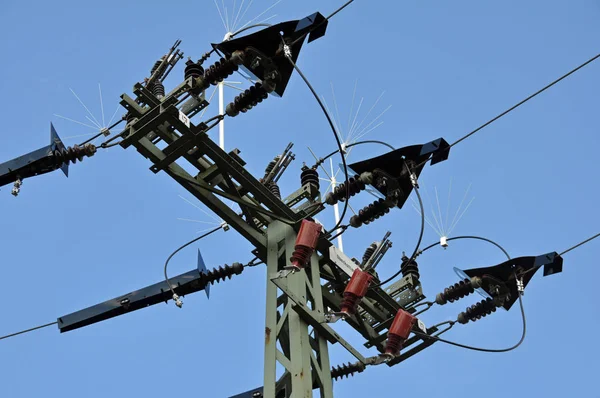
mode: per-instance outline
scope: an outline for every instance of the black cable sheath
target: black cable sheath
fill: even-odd
[[[497,243],[489,239],[483,237],[475,236],[457,236],[459,237],[448,238],[447,241],[459,240],[464,239],[471,239],[484,241],[489,243],[492,244],[500,249],[507,257],[510,261],[511,258],[507,251],[501,246]],[[441,245],[439,241],[428,246],[419,252],[419,255],[432,248],[438,245]]]
[[[334,16],[340,12],[352,3],[355,0],[350,0],[336,10],[331,14],[323,21],[315,27],[312,29],[314,30],[318,29],[321,26]],[[290,47],[291,47],[300,41],[304,40],[305,38],[310,32],[307,32],[295,40],[291,43],[290,42]]]
[[[490,349],[470,346],[442,339],[438,337],[429,335],[416,331],[413,333],[423,339],[434,340],[458,347],[480,352],[501,353],[511,351],[519,347],[525,339],[526,335],[526,316],[524,310],[521,294],[518,294],[518,298],[521,312],[523,326],[521,338],[518,343],[510,347],[502,349]],[[499,248],[507,257],[509,261],[511,257],[503,247],[497,243],[489,239],[477,236],[461,236],[457,237],[451,238],[447,240],[472,239],[481,240],[492,244]],[[426,251],[439,244],[438,241],[422,250],[421,253]],[[515,273],[515,283],[518,276]]]
[[[164,266],[164,273],[165,279],[170,289],[172,294],[175,295],[175,292],[173,287],[171,284],[167,274],[167,268],[169,263],[173,256],[186,247],[204,238],[221,229],[222,229],[222,226],[219,226],[200,236],[186,243],[174,251],[167,259]]]
[[[85,141],[78,145],[81,146],[82,146],[94,140],[102,135],[103,135],[102,131]],[[110,130],[115,127],[123,121],[123,119],[120,119],[114,123],[110,126],[105,129]]]
[[[272,24],[264,23],[257,23],[259,24],[255,24],[242,28],[235,32],[230,35],[230,38],[233,38],[241,33],[242,33],[248,30],[259,27],[269,27],[273,26]]]
[[[53,322],[43,325],[37,326],[33,328],[28,329],[0,337],[0,340],[6,339],[12,337],[22,334],[23,334],[50,326],[57,324],[57,322]]]
[[[526,318],[525,314],[521,295],[519,294],[518,298],[521,311],[523,327],[522,331],[522,335],[518,343],[510,347],[502,349],[490,349],[470,346],[454,342],[447,340],[434,336],[429,335],[418,331],[414,331],[414,334],[420,337],[425,340],[432,340],[441,342],[447,344],[466,349],[475,351],[491,353],[499,353],[508,352],[513,350],[517,348],[522,344],[525,339],[526,335]]]
[[[568,249],[559,254],[561,256],[583,245],[599,237],[600,237],[600,232],[592,237],[587,239]]]
[[[513,106],[488,121],[467,134],[456,141],[449,146],[446,151],[452,147],[463,141],[491,124],[514,110],[545,91],[571,75],[594,61],[599,58],[600,58],[600,54],[598,54],[550,83],[541,89],[537,91]],[[429,159],[418,165],[417,168],[426,163]]]
[[[342,161],[345,177],[346,197],[349,198],[350,189],[349,182],[349,178],[346,160],[343,154],[343,147],[338,135],[334,124],[324,105],[313,87],[307,78],[290,57],[286,53],[286,57],[290,63],[302,78],[321,108],[334,134],[334,137],[338,146]],[[327,235],[335,231],[340,227],[348,208],[349,199],[344,201],[344,206],[340,218],[335,227],[324,233]],[[284,41],[282,45],[287,46]]]

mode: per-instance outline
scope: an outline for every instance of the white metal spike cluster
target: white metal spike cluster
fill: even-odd
[[[216,228],[217,227],[222,227],[226,232],[229,228],[228,224],[223,220],[210,212],[204,209],[197,204],[191,201],[180,195],[178,196],[187,203],[195,208],[200,211],[210,219],[210,221],[193,219],[185,218],[177,218],[177,220],[187,222],[193,223],[202,224],[206,226],[206,228],[195,232],[198,234],[204,233]]]
[[[333,102],[333,108],[329,107],[325,98],[322,98],[325,108],[332,120],[336,133],[342,144],[343,154],[347,162],[353,147],[347,149],[348,145],[354,144],[379,127],[384,123],[381,119],[386,112],[391,108],[391,104],[371,120],[369,119],[373,112],[380,102],[385,92],[382,92],[364,116],[360,115],[362,110],[365,98],[363,96],[356,104],[356,98],[358,82],[355,82],[351,104],[347,119],[347,123],[344,125],[340,116],[334,85],[331,82],[331,90]],[[339,182],[337,178],[342,169],[339,166],[334,173],[333,161],[330,157],[330,173],[322,165],[321,168],[327,177],[320,179],[329,183],[324,195],[330,191],[335,189]],[[340,216],[339,203],[333,206],[336,225],[340,221]],[[343,243],[341,235],[337,237],[338,248],[343,251]],[[351,211],[356,214],[352,207],[348,206]]]
[[[436,205],[435,207],[428,190],[424,188],[421,182],[421,191],[425,191],[426,196],[426,200],[429,204],[431,212],[431,219],[426,213],[424,216],[426,222],[440,238],[440,243],[443,247],[447,247],[447,240],[455,229],[458,224],[462,219],[473,202],[475,198],[472,196],[466,206],[464,206],[471,189],[471,183],[467,188],[458,207],[455,212],[453,217],[450,219],[451,207],[452,185],[452,180],[451,178],[448,191],[448,201],[445,207],[445,217],[442,211],[437,187],[434,187]],[[413,207],[418,214],[421,215],[420,207],[414,198],[411,197]]]
[[[242,23],[255,0],[249,0],[246,5],[246,0],[240,0],[238,8],[238,0],[234,0],[230,11],[226,4],[225,0],[215,1],[214,2],[226,32],[223,41],[230,40],[235,33],[253,24],[260,24],[265,23],[277,16],[276,14],[264,19],[260,20],[265,14],[271,10],[283,0],[278,0],[256,16],[243,24]],[[224,87],[228,87],[240,91],[245,91],[237,87],[242,82],[224,81],[216,86],[208,101],[210,102],[218,90],[219,96],[219,114],[224,114],[225,110]],[[225,120],[219,121],[219,145],[221,149],[225,149]]]
[[[101,85],[98,83],[99,101],[101,115],[100,119],[102,122],[94,115],[72,88],[69,89],[73,95],[84,109],[86,113],[85,118],[88,122],[83,122],[75,119],[56,114],[54,116],[95,130],[96,132],[73,136],[64,137],[65,140],[89,136],[94,135],[101,132],[107,135],[108,131],[107,127],[111,126],[121,106],[118,104],[107,124],[106,123]]]

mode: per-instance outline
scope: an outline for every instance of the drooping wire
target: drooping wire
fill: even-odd
[[[38,326],[28,329],[0,337],[0,340],[6,339],[12,337],[23,334],[33,331],[51,326],[57,324],[56,320],[55,322],[50,323]]]
[[[345,177],[346,197],[349,197],[349,178],[347,165],[345,157],[343,153],[343,147],[332,120],[319,96],[309,81],[293,60],[286,53],[286,57],[290,63],[302,78],[321,108],[333,132],[341,156]],[[335,232],[340,226],[348,209],[349,200],[345,200],[343,209],[339,219],[334,228],[329,231],[325,232],[325,235]],[[283,46],[285,47],[289,46],[284,42],[282,36]]]
[[[465,140],[491,124],[514,110],[558,83],[594,61],[600,57],[599,53],[582,64],[573,69],[547,85],[498,115],[475,129],[459,139],[453,143],[447,148],[444,150],[448,151],[452,147]],[[417,168],[426,163],[430,159],[428,159],[415,167]]]
[[[424,339],[434,340],[462,348],[477,351],[499,353],[511,351],[519,347],[523,342],[526,336],[526,317],[522,300],[521,294],[518,292],[518,298],[521,312],[523,328],[520,340],[514,345],[510,347],[502,349],[491,349],[475,347],[462,344],[442,339],[441,338],[416,331],[414,333],[418,336]],[[492,244],[499,248],[506,256],[508,260],[512,259],[505,249],[497,243],[489,239],[476,236],[461,236],[459,237],[449,238],[448,241],[462,239],[472,239],[481,240]],[[437,241],[436,243],[425,248],[419,253],[422,253],[439,244]],[[515,284],[518,277],[521,276],[514,273],[515,279]],[[447,321],[453,326],[455,322],[453,321]]]
[[[520,293],[518,293],[519,302],[522,318],[522,325],[523,323],[522,334],[520,340],[514,345],[510,347],[502,349],[490,349],[471,346],[466,345],[447,340],[434,336],[429,335],[418,331],[414,331],[415,334],[423,339],[427,339],[441,342],[458,347],[470,350],[482,352],[495,353],[499,353],[508,352],[516,349],[522,344],[525,339],[526,335],[526,317],[524,309],[523,304],[522,298]],[[516,275],[515,273],[515,284],[516,282]]]
[[[165,279],[174,297],[176,296],[174,289],[169,280],[167,272],[168,265],[171,259],[180,251],[190,245],[216,232],[222,228],[222,226],[218,226],[204,234],[186,243],[174,251],[167,259],[164,266],[164,273]]]
[[[456,237],[448,238],[447,241],[459,240],[464,239],[471,239],[484,241],[489,243],[499,248],[507,257],[510,260],[511,257],[505,249],[497,243],[489,239],[483,237],[475,236],[460,236]],[[419,255],[432,248],[438,245],[441,245],[439,241],[436,242],[430,245],[419,251],[418,255]]]
[[[419,252],[419,248],[421,244],[424,233],[425,227],[425,223],[423,203],[418,187],[414,185],[414,190],[417,196],[421,210],[421,228],[418,240],[415,248],[411,256],[407,262],[407,264],[415,260]],[[371,289],[380,287],[388,283],[398,277],[402,272],[402,266],[394,275],[384,281],[377,284],[369,287]],[[408,170],[408,166],[405,161],[405,165]]]

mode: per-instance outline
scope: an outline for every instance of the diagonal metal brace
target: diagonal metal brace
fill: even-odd
[[[367,364],[365,357],[359,352],[328,325],[325,322],[324,314],[316,313],[303,302],[289,289],[285,278],[274,278],[270,280],[293,302],[292,308],[309,324],[322,336],[326,338],[331,344],[339,343],[341,345],[357,359],[363,364]]]

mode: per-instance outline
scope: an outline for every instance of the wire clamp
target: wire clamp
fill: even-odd
[[[524,294],[524,288],[525,288],[524,284],[523,277],[519,277],[516,281],[517,285],[517,288],[519,295],[523,296]]]
[[[445,250],[448,246],[448,238],[446,236],[442,236],[441,238],[440,236],[440,244]]]
[[[20,189],[23,183],[21,179],[17,179],[14,183],[14,185],[12,189],[11,194],[16,197],[19,195],[20,191]]]
[[[101,134],[106,137],[110,135],[111,134],[109,129],[105,127],[100,130],[100,132]]]
[[[182,308],[183,304],[183,303],[180,299],[178,295],[174,293],[173,296],[173,300],[174,300],[177,307]]]
[[[410,173],[410,179],[411,183],[415,188],[419,188],[417,176],[415,173]]]

